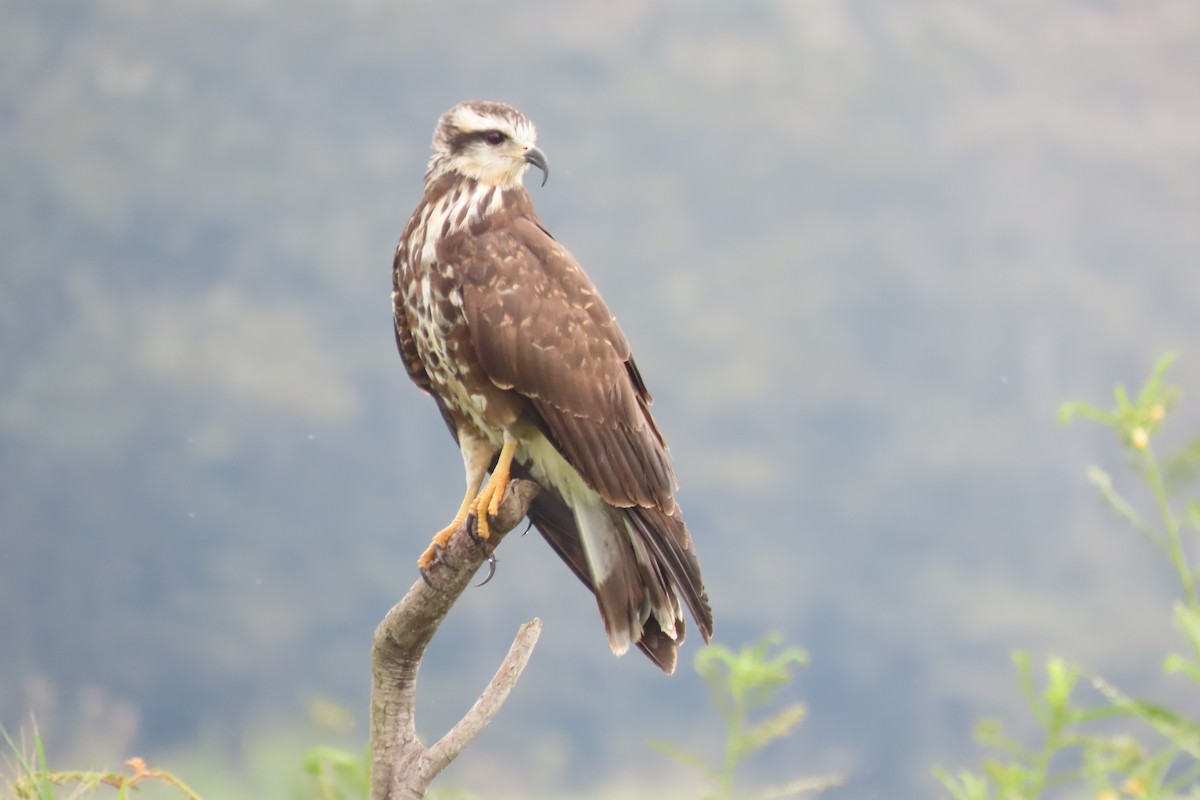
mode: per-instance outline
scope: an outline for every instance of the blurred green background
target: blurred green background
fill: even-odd
[[[415,578],[415,559],[461,498],[461,461],[431,401],[410,386],[392,343],[391,250],[417,200],[435,118],[463,98],[507,100],[536,121],[553,177],[531,193],[547,225],[586,266],[630,336],[673,452],[723,642],[735,647],[772,629],[813,655],[792,691],[812,708],[804,729],[759,762],[763,775],[840,769],[850,776],[829,798],[918,798],[938,791],[928,767],[971,759],[970,726],[978,714],[1022,718],[1007,655],[1015,646],[1081,660],[1135,693],[1154,695],[1161,677],[1129,652],[1167,640],[1168,567],[1110,517],[1082,476],[1088,461],[1122,471],[1104,430],[1060,429],[1053,417],[1060,399],[1104,399],[1116,379],[1137,384],[1162,350],[1181,351],[1173,382],[1195,391],[1200,373],[1200,4],[1111,0],[877,3],[866,0],[411,2],[404,0],[2,0],[0,55],[0,722],[14,730],[34,713],[52,751],[81,764],[146,754],[213,798],[268,797],[286,782],[252,787],[254,754],[330,741],[364,742],[373,626]],[[690,664],[668,680],[641,657],[612,658],[593,602],[536,534],[506,541],[495,581],[466,595],[436,640],[422,675],[421,731],[436,736],[473,702],[521,621],[540,615],[547,627],[524,680],[494,724],[443,781],[494,796],[662,796],[678,777],[647,739],[703,750],[721,737]],[[1196,403],[1184,401],[1182,431],[1197,429]]]

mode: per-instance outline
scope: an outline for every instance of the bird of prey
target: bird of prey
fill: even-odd
[[[478,536],[485,541],[510,477],[529,477],[542,486],[528,511],[531,522],[596,597],[612,651],[620,656],[634,643],[668,674],[674,670],[685,629],[681,596],[707,643],[712,633],[712,615],[691,539],[674,496],[676,483],[665,440],[649,410],[651,399],[621,328],[578,262],[543,226],[521,181],[531,165],[542,171],[544,185],[549,169],[532,124],[520,111],[503,103],[474,101],[459,104],[440,117],[435,130],[421,198],[398,243],[393,266],[393,306],[397,344],[411,380],[434,398],[462,453],[467,491],[451,523],[437,534],[417,563],[424,576],[437,562],[438,553],[462,522],[472,516]]]

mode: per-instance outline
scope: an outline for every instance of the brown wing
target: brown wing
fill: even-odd
[[[440,257],[458,265],[463,282],[462,301],[474,348],[484,371],[499,388],[513,389],[529,399],[553,442],[585,481],[611,505],[654,507],[672,514],[675,481],[662,436],[647,408],[651,400],[633,360],[626,339],[594,286],[573,257],[533,219],[518,215],[506,217],[473,237],[454,237]]]

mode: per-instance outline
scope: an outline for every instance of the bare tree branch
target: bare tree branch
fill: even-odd
[[[541,620],[536,618],[521,626],[509,651],[496,674],[468,713],[440,740],[426,751],[431,767],[430,779],[451,762],[486,726],[497,713],[525,667],[539,638],[542,627]]]
[[[415,731],[416,678],[422,656],[437,629],[486,558],[482,548],[469,538],[465,524],[451,537],[441,562],[430,571],[433,588],[419,577],[402,600],[389,611],[375,631],[372,655],[373,682],[371,700],[371,800],[420,800],[434,777],[458,755],[493,718],[515,684],[528,661],[542,628],[539,619],[523,625],[501,666],[472,708],[443,738],[430,748],[423,747]],[[512,480],[491,529],[490,547],[498,545],[503,536],[523,519],[539,487],[531,481]]]

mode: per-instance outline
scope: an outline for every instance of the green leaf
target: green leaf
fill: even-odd
[[[759,750],[774,740],[785,737],[806,718],[806,707],[798,703],[787,707],[765,720],[749,728],[741,734],[735,744],[739,761]]]
[[[1109,474],[1095,465],[1088,469],[1087,473],[1089,480],[1100,492],[1111,508],[1130,523],[1145,537],[1161,550],[1169,554],[1169,549],[1162,535],[1153,526],[1146,522],[1133,506],[1114,490]]]
[[[1195,785],[1200,776],[1200,764],[1193,763],[1191,767],[1180,771],[1169,781],[1164,780],[1158,796],[1170,798],[1181,797],[1189,797],[1193,798],[1200,797],[1200,788]],[[1190,787],[1190,794],[1186,795],[1179,794],[1186,787]]]
[[[1200,611],[1193,607],[1177,602],[1174,607],[1174,625],[1185,637],[1200,657]]]
[[[1137,742],[1128,736],[1115,736],[1109,737],[1082,735],[1070,742],[1067,746],[1080,749],[1081,766],[1078,772],[1079,776],[1085,778],[1098,794],[1113,788],[1111,784],[1114,775],[1125,775],[1142,765],[1146,758],[1145,753]]]
[[[994,718],[982,718],[976,724],[974,734],[975,741],[984,746],[995,748],[1017,759],[1028,759],[1032,757],[1031,753],[1017,742],[1007,736],[1000,721]]]
[[[798,648],[788,648],[772,658],[767,657],[768,650],[778,644],[779,637],[771,634],[755,645],[745,646],[736,654],[721,645],[713,645],[696,656],[695,665],[697,671],[709,686],[715,704],[727,723],[731,723],[750,709],[768,704],[775,690],[791,680],[791,666],[804,666],[808,659],[804,651]]]
[[[1183,673],[1189,677],[1195,682],[1200,683],[1200,664],[1188,660],[1177,654],[1170,654],[1164,660],[1163,670],[1166,674]]]
[[[1088,478],[1091,483],[1103,492],[1112,492],[1113,488],[1111,476],[1105,470],[1093,465],[1088,468],[1086,472]]]
[[[323,766],[328,765],[336,767],[347,767],[358,768],[362,763],[363,758],[361,754],[347,751],[339,748],[329,747],[315,747],[306,753],[303,760],[304,769],[311,774],[315,774],[320,771]]]
[[[1143,387],[1138,398],[1138,406],[1144,408],[1154,404],[1163,404],[1165,400],[1171,399],[1175,391],[1171,389],[1164,390],[1163,385],[1166,373],[1174,362],[1176,358],[1176,353],[1170,351],[1160,356],[1152,372],[1151,376]]]
[[[1057,657],[1051,657],[1047,663],[1046,669],[1048,681],[1043,695],[1049,708],[1056,714],[1062,716],[1068,709],[1068,704],[1072,693],[1080,675],[1080,669]]]
[[[38,773],[40,780],[39,792],[42,798],[48,800],[52,800],[54,793],[53,788],[48,777],[49,769],[42,738],[39,733],[35,723],[34,730],[34,743],[38,767]]]
[[[1071,720],[1073,724],[1086,723],[1093,722],[1123,715],[1124,712],[1111,706],[1102,706],[1095,708],[1086,708],[1072,709],[1071,714]]]
[[[1089,404],[1075,401],[1063,402],[1059,407],[1057,414],[1058,421],[1062,424],[1069,424],[1077,415],[1095,422],[1106,425],[1112,425],[1114,421],[1113,415]]]
[[[1140,784],[1142,796],[1157,796],[1161,794],[1161,789],[1173,764],[1177,760],[1178,750],[1174,747],[1165,749],[1157,754],[1143,758],[1132,764],[1124,770],[1130,780]],[[1168,795],[1175,795],[1173,791]]]
[[[1025,796],[1027,787],[1034,783],[1034,774],[1020,764],[1003,764],[991,759],[984,762],[984,771],[999,788],[999,796],[1003,798],[1019,798]]]
[[[20,747],[14,741],[3,725],[0,725],[0,732],[19,767],[22,773],[27,774],[32,772],[31,768]]]
[[[801,648],[787,647],[773,653],[781,641],[779,635],[769,635],[753,644],[744,646],[736,653],[718,643],[694,656],[694,667],[709,688],[713,703],[726,723],[726,742],[723,756],[706,760],[661,741],[652,742],[650,747],[696,770],[714,783],[715,794],[705,796],[727,800],[733,796],[734,776],[740,764],[768,743],[789,735],[804,718],[804,706],[796,704],[775,712],[762,721],[751,724],[749,719],[754,709],[768,705],[776,691],[792,679],[794,668],[808,664],[807,654]],[[785,785],[782,789],[811,791],[822,778],[807,782],[797,781]]]
[[[1015,651],[1010,655],[1017,672],[1020,689],[1031,712],[1038,721],[1045,725],[1049,722],[1048,714],[1037,694],[1033,683],[1031,661],[1030,655],[1023,651]]]
[[[942,769],[936,767],[933,771],[934,775],[950,793],[953,800],[990,800],[992,795],[988,781],[986,777],[976,775],[966,770],[961,770],[953,775]]]
[[[736,713],[731,697],[730,678],[736,656],[728,648],[718,643],[713,643],[705,650],[698,652],[694,660],[694,667],[708,686],[713,703],[727,724],[731,724],[735,719]]]
[[[695,755],[664,741],[658,740],[652,740],[647,743],[649,747],[670,758],[692,767],[712,780],[717,780],[719,774],[711,768],[705,760]]]
[[[1195,758],[1200,758],[1200,724],[1185,718],[1164,707],[1130,698],[1116,687],[1100,678],[1094,678],[1094,685],[1114,706],[1131,715],[1142,719],[1182,750]]]
[[[1162,468],[1163,479],[1169,493],[1175,494],[1200,478],[1200,436],[1197,436],[1173,454],[1163,459]],[[1193,505],[1200,505],[1200,501],[1193,501]]]
[[[24,793],[33,790],[39,800],[54,800],[54,789],[48,777],[48,771],[44,748],[35,720],[33,724],[33,735],[36,763],[32,765],[20,746],[9,734],[4,727],[0,725],[0,732],[16,763],[20,776],[14,785],[20,798],[32,796]]]
[[[767,788],[755,796],[756,800],[774,800],[778,798],[793,797],[805,794],[816,793],[841,784],[843,779],[841,775],[829,775],[817,777],[797,779],[784,784]]]
[[[1125,419],[1129,417],[1129,412],[1133,409],[1133,405],[1129,402],[1127,391],[1122,383],[1117,383],[1114,389],[1114,393],[1116,402],[1116,417],[1119,419]]]

